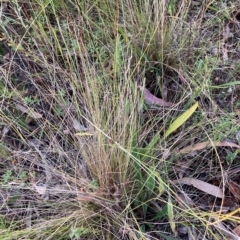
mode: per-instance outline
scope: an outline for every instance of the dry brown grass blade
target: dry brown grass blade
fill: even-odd
[[[42,118],[42,114],[40,114],[31,109],[26,107],[22,105],[17,103],[15,106],[17,109],[24,113],[26,113],[32,118],[37,119]]]
[[[178,153],[182,153],[184,154],[192,152],[201,150],[205,148],[213,146],[220,147],[229,147],[236,148],[240,149],[240,146],[234,143],[225,141],[223,142],[214,142],[206,141],[208,142],[203,142],[195,144],[196,145],[186,147],[179,150],[176,150],[173,152]]]
[[[180,179],[171,181],[172,183],[177,184],[184,184],[193,186],[198,189],[206,193],[219,198],[223,198],[224,196],[223,190],[218,187],[200,180],[192,178],[182,178]]]

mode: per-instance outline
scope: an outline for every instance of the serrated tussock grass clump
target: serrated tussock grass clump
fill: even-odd
[[[219,62],[206,57],[198,48],[207,48],[206,43],[199,38],[198,30],[204,14],[210,9],[208,5],[197,10],[192,2],[127,0],[121,1],[65,1],[61,0],[45,1],[38,1],[2,3],[1,32],[1,78],[0,82],[1,116],[1,186],[2,206],[0,218],[0,231],[2,239],[174,239],[177,235],[181,240],[181,231],[187,231],[188,235],[209,236],[214,240],[221,236],[210,223],[212,219],[211,211],[196,208],[185,192],[193,189],[184,189],[170,182],[186,172],[182,167],[185,163],[187,173],[196,178],[194,168],[202,174],[208,164],[205,160],[212,155],[213,165],[218,163],[220,157],[211,150],[184,158],[176,150],[198,141],[218,141],[225,133],[218,126],[223,126],[222,122],[209,120],[202,109],[215,106],[207,84],[211,81],[210,77]],[[145,86],[157,97],[171,103],[170,107],[158,107],[144,103],[144,90]],[[194,109],[185,120],[182,116],[193,106],[198,106],[199,101],[199,110]],[[229,133],[236,131],[232,118],[228,121]],[[195,14],[196,20],[194,24],[188,21],[191,14]],[[172,132],[173,124],[177,125]]]

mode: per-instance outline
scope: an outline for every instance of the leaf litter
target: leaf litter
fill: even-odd
[[[42,118],[42,114],[39,113],[33,110],[22,105],[18,103],[16,104],[15,105],[16,109],[20,110],[21,112],[26,113],[31,117],[35,119],[37,119]]]
[[[179,150],[175,150],[174,152],[176,153],[180,153],[184,154],[196,151],[202,150],[209,147],[229,147],[236,148],[240,149],[240,145],[230,142],[225,141],[221,142],[217,142],[205,141],[207,142],[203,142],[195,144],[196,145],[186,147]]]
[[[232,142],[224,141],[205,141],[207,142],[203,142],[192,145],[180,149],[176,149],[170,150],[172,149],[166,149],[163,155],[164,158],[168,158],[172,153],[177,154],[187,154],[202,150],[207,148],[214,147],[228,147],[240,149],[240,145],[237,144]]]
[[[222,189],[218,187],[203,181],[196,179],[192,178],[188,178],[186,177],[176,180],[172,180],[171,183],[176,184],[184,184],[192,186],[206,193],[218,198],[223,198],[224,196],[223,190]]]

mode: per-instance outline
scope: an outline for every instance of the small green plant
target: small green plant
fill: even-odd
[[[23,103],[26,105],[40,104],[40,101],[37,96],[33,97],[31,96],[27,96],[23,98]]]
[[[156,185],[156,180],[153,172],[149,169],[146,170],[148,171],[144,173],[144,174],[140,172],[141,176],[142,175],[138,180],[139,184],[139,192],[137,198],[136,196],[136,200],[135,204],[137,208],[138,207],[140,206],[142,209],[143,216],[143,220],[146,221],[147,219],[147,214],[149,206],[150,203],[154,196],[155,189]],[[139,181],[142,179],[142,182]]]
[[[138,149],[137,145],[137,141],[136,136],[133,141],[132,155],[133,155],[135,159],[134,163],[134,167],[136,175],[136,179],[137,183],[136,184],[137,188],[136,191],[136,195],[134,199],[134,208],[138,209],[141,208],[142,210],[142,216],[144,221],[147,221],[148,215],[147,217],[147,213],[149,210],[149,206],[151,205],[151,201],[162,194],[164,191],[164,184],[159,174],[154,166],[150,167],[146,167],[144,159],[143,156],[147,157],[146,156],[143,150]],[[144,224],[141,228],[145,228]]]
[[[12,170],[7,170],[3,175],[3,183],[5,184],[12,180],[13,174]]]
[[[23,170],[24,171],[20,171],[19,176],[19,177],[21,180],[25,180],[27,177],[27,172]]]
[[[101,30],[96,30],[96,31],[93,37],[87,36],[90,37],[90,40],[86,46],[86,48],[91,57],[95,59],[97,65],[98,64],[106,63],[109,57],[108,51],[106,45],[102,43],[103,39],[104,35],[103,35]]]
[[[176,2],[178,1],[174,0],[170,0],[168,6],[168,12],[170,16],[174,16],[176,12]]]
[[[69,235],[70,238],[74,238],[79,239],[80,237],[84,237],[85,236],[91,232],[92,234],[92,230],[88,229],[84,227],[78,227],[76,228],[71,228],[71,233]]]
[[[61,107],[57,107],[57,105],[54,109],[55,112],[57,116],[63,116],[63,109]]]
[[[212,123],[214,131],[213,132],[213,139],[218,141],[223,139],[234,134],[238,131],[239,131],[239,127],[235,122],[234,118],[235,114],[234,113],[230,113],[230,114],[222,116],[219,116],[215,123],[214,124]]]
[[[226,156],[226,160],[228,165],[231,166],[234,162],[234,160],[237,160],[237,157],[240,151],[239,149],[234,152],[228,152]]]
[[[20,171],[18,175],[19,176],[15,176],[12,170],[7,170],[3,175],[2,177],[4,185],[5,184],[6,184],[10,182],[11,181],[19,180],[23,181],[27,179],[27,172],[23,170]]]
[[[5,216],[0,215],[0,230],[6,230],[8,225],[10,225],[10,223],[3,217]]]

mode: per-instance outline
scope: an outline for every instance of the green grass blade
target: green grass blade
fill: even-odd
[[[151,220],[153,221],[159,219],[160,219],[165,216],[166,216],[166,215],[168,212],[168,205],[166,204],[158,214],[152,219]]]
[[[155,181],[155,177],[154,172],[150,169],[149,168],[148,174],[147,181],[146,179],[145,185],[147,189],[148,196],[150,197],[152,195],[156,185]]]
[[[198,102],[197,101],[194,105],[181,115],[171,124],[165,134],[165,138],[167,137],[173,132],[185,123],[195,111],[196,110],[198,106]]]
[[[215,86],[209,86],[209,88],[227,88],[231,86],[238,85],[240,84],[240,81],[232,81],[234,82],[230,82]]]

